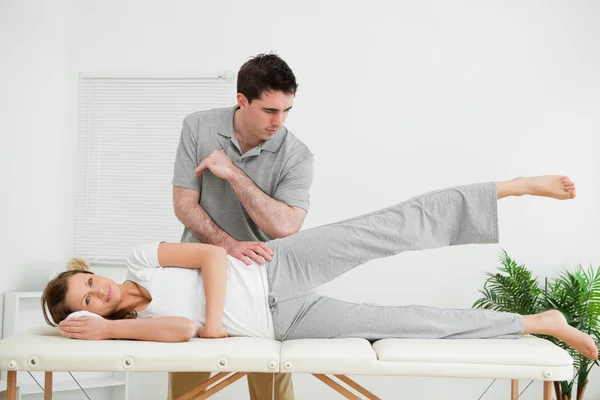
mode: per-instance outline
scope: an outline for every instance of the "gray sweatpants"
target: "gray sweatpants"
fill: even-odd
[[[276,339],[362,337],[371,340],[387,338],[507,338],[520,336],[523,331],[523,321],[520,315],[475,309],[441,309],[419,306],[381,306],[345,302],[317,295],[316,291],[319,287],[366,261],[396,254],[405,251],[430,249],[444,246],[498,242],[497,193],[495,183],[483,183],[444,189],[424,194],[385,209],[340,222],[302,231],[286,238],[268,242],[274,252],[272,261],[266,264],[269,284],[269,301]]]

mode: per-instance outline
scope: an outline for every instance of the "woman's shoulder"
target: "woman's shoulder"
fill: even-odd
[[[156,268],[160,267],[158,259],[158,247],[161,242],[151,242],[142,244],[135,247],[131,250],[126,259],[126,264],[129,270],[138,270],[148,268]]]

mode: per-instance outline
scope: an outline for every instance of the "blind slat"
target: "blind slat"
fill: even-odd
[[[76,254],[94,263],[110,265],[122,265],[130,250],[140,244],[160,240],[179,241],[184,228],[173,212],[171,184],[175,155],[184,118],[193,112],[231,106],[235,103],[235,81],[222,79],[163,77],[118,78],[96,76],[79,78],[79,140],[76,230]]]

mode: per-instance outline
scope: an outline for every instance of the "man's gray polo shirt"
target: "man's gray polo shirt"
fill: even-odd
[[[239,145],[233,131],[233,115],[238,106],[222,108],[196,112],[188,116],[184,120],[174,168],[172,185],[200,191],[200,205],[220,228],[237,240],[242,241],[267,241],[272,239],[254,223],[245,210],[230,184],[214,175],[207,168],[199,178],[195,176],[194,171],[203,159],[216,150],[224,149],[235,165],[251,178],[258,187],[271,197],[292,206],[300,207],[308,211],[309,207],[309,191],[313,178],[313,153],[284,126],[280,128],[271,140],[264,142],[242,155]],[[182,242],[196,242],[200,241],[185,227],[182,237]]]

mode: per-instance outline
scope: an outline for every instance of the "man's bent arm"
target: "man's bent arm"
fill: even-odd
[[[199,204],[199,199],[200,193],[196,190],[173,186],[173,200],[175,215],[201,242],[224,247],[226,243],[233,238],[225,232],[218,226],[214,222],[206,212]]]
[[[299,231],[304,221],[307,212],[302,208],[288,205],[271,197],[265,193],[240,169],[236,167],[235,171],[228,180],[246,211],[251,218],[266,234],[275,239],[286,237]]]

